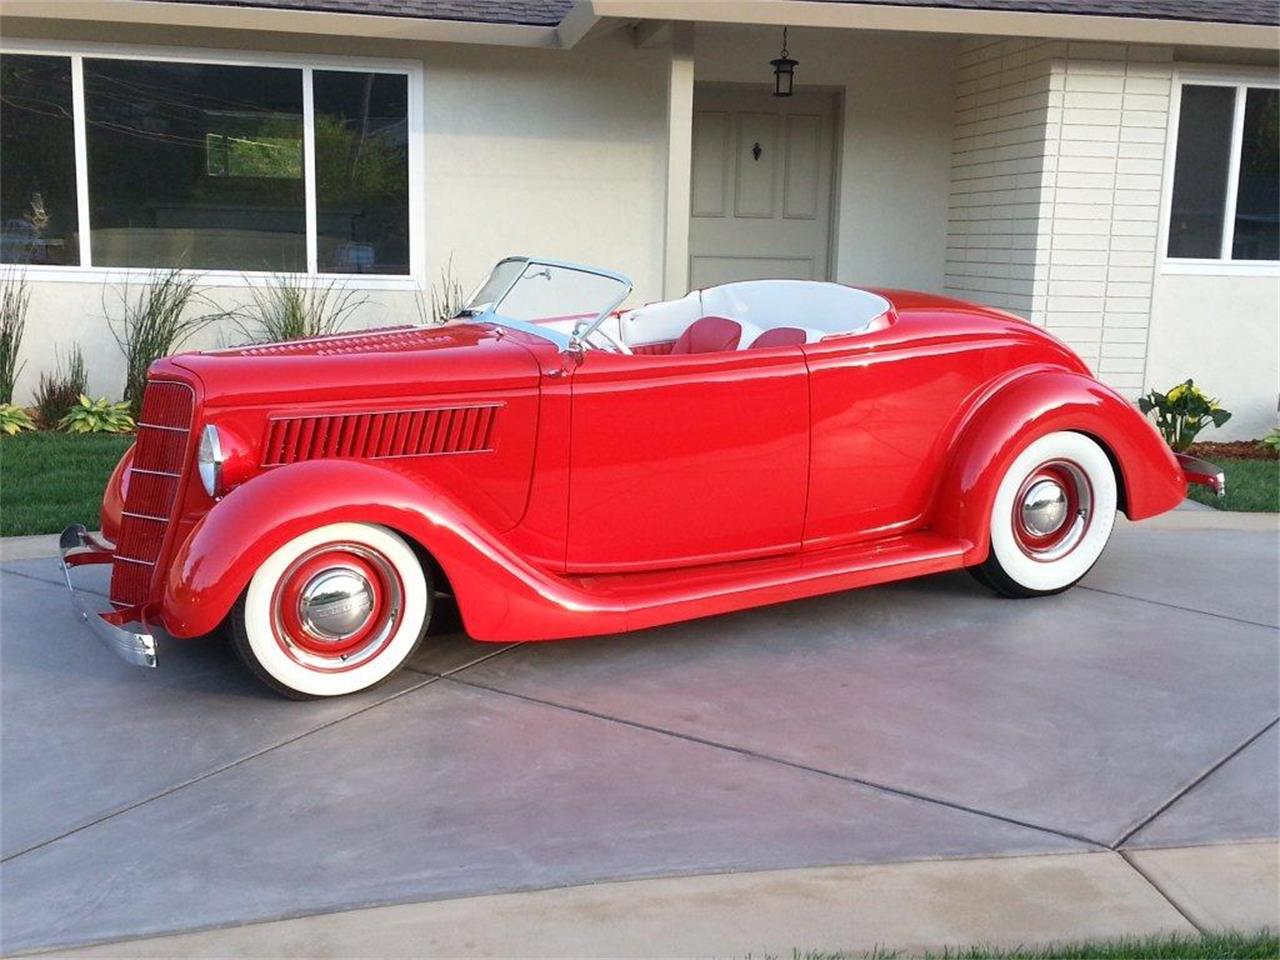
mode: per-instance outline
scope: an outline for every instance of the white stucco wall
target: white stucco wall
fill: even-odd
[[[956,47],[953,38],[792,29],[789,34],[790,55],[799,61],[795,84],[835,88],[843,92],[844,111],[839,149],[836,244],[836,279],[845,282],[939,291],[943,290]],[[695,82],[773,83],[769,60],[779,55],[781,29],[699,24],[695,42]]]
[[[660,299],[665,191],[667,50],[634,48],[626,31],[587,42],[574,52],[453,45],[341,40],[213,32],[196,38],[190,32],[156,28],[116,32],[115,42],[420,60],[424,70],[426,277],[432,283],[452,255],[454,275],[470,288],[499,257],[516,252],[589,262],[618,269],[635,279],[637,300]],[[40,373],[53,367],[55,349],[79,344],[86,358],[93,393],[116,397],[122,388],[123,362],[104,315],[117,298],[101,281],[32,281],[31,304],[22,354],[25,365],[15,400],[28,400]],[[416,299],[412,291],[372,289],[351,326],[369,326],[417,320]],[[21,21],[5,21],[5,39],[25,37],[71,44],[104,39],[93,25],[64,23],[55,37]],[[207,288],[208,298],[224,308],[242,301],[247,291],[235,286]],[[235,330],[210,328],[189,345],[206,347],[235,337]]]
[[[1155,281],[1146,370],[1147,388],[1166,389],[1188,378],[1220,398],[1222,405],[1234,415],[1222,429],[1208,429],[1200,436],[1212,440],[1251,439],[1261,437],[1280,422],[1276,406],[1280,395],[1280,277],[1211,276],[1158,274]]]

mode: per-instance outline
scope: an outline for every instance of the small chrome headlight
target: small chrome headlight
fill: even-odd
[[[205,426],[202,432],[197,457],[198,472],[203,486],[210,498],[219,496],[222,477],[222,466],[225,460],[222,443],[217,427],[211,424]]]

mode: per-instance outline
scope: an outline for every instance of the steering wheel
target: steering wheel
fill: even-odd
[[[597,336],[604,341],[602,348],[623,355],[632,355],[632,352],[628,346],[602,329],[598,327],[586,337],[586,342],[590,343],[592,339]]]

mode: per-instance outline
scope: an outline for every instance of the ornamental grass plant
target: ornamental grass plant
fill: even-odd
[[[368,301],[367,297],[348,288],[345,283],[337,280],[321,281],[290,274],[274,274],[261,281],[245,278],[250,297],[248,302],[229,312],[243,338],[252,343],[270,343],[312,338],[339,332],[352,315]]]
[[[15,383],[24,365],[18,362],[30,298],[30,290],[24,273],[9,269],[0,280],[0,404],[12,404]]]
[[[123,397],[134,420],[139,416],[149,366],[157,360],[173,353],[193,335],[225,315],[214,309],[200,287],[200,276],[177,269],[151,273],[141,289],[126,282],[116,289],[116,304],[108,305],[104,293],[104,308],[113,334],[125,358],[126,376]],[[208,308],[205,313],[193,309]]]

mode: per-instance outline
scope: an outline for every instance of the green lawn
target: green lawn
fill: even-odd
[[[1197,486],[1190,487],[1190,496],[1197,501],[1225,510],[1251,512],[1280,512],[1280,461],[1275,460],[1239,459],[1223,459],[1217,462],[1225,474],[1227,495],[1219,499],[1208,488]]]
[[[104,435],[81,436],[55,433],[27,433],[0,438],[0,537],[60,532],[68,523],[79,522],[97,530],[102,492],[114,466],[133,440],[132,436]]]
[[[974,947],[917,955],[883,951],[868,953],[794,951],[793,960],[905,960],[919,955],[923,960],[1052,960],[1221,960],[1273,960],[1280,955],[1280,937],[1268,930],[1250,935],[1226,932],[1199,936],[1174,935],[1087,942],[1053,948],[1018,948],[1010,950],[996,950]]]

